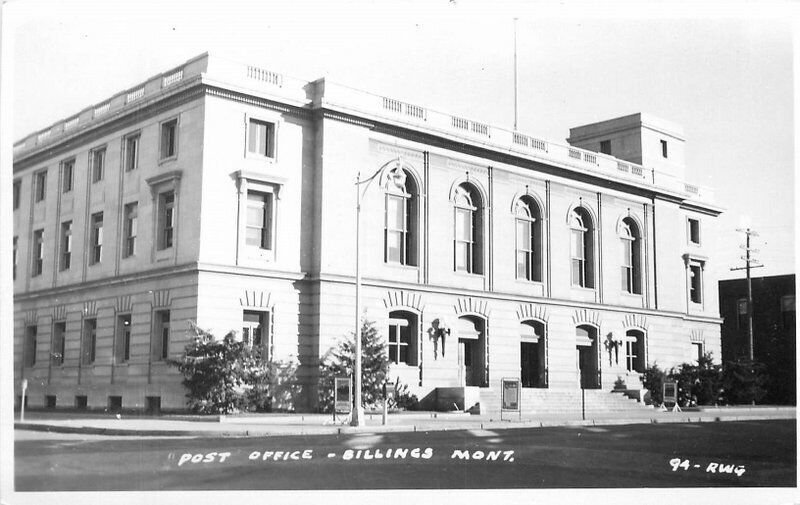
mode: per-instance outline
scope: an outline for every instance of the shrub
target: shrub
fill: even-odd
[[[259,348],[251,348],[242,342],[235,340],[235,332],[230,332],[221,340],[216,339],[213,334],[190,323],[194,336],[185,348],[184,355],[178,360],[170,360],[170,364],[177,367],[184,377],[182,383],[187,390],[187,405],[193,412],[205,414],[227,414],[250,410],[268,411],[272,409],[274,399],[283,407],[290,403],[295,384],[294,378],[296,369],[295,365],[269,361]]]
[[[653,365],[645,369],[643,376],[643,385],[650,393],[650,399],[652,404],[659,405],[663,404],[663,391],[662,386],[667,377],[666,372],[660,369],[655,362]]]
[[[726,362],[724,368],[721,379],[724,400],[731,404],[748,404],[759,401],[764,398],[767,392],[765,388],[769,381],[766,371],[766,366],[762,363],[745,359]]]

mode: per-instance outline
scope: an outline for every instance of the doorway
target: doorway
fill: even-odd
[[[581,326],[576,329],[576,371],[577,381],[580,387],[586,389],[596,389],[600,388],[600,375],[597,331],[595,328],[587,326]]]
[[[468,317],[460,317],[457,322],[456,332],[458,339],[458,364],[459,386],[478,386],[482,387],[486,385],[485,374],[486,369],[485,362],[485,326],[482,319]]]

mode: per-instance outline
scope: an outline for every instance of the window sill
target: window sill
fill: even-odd
[[[386,261],[382,264],[387,267],[400,270],[413,271],[417,271],[421,268],[418,266],[412,265],[399,263],[395,262],[386,262]]]
[[[531,280],[526,279],[522,278],[517,278],[516,277],[515,282],[522,285],[533,286],[537,286],[541,287],[544,285],[543,281]]]
[[[472,273],[464,271],[456,270],[454,274],[461,277],[470,278],[484,278],[485,274]]]
[[[576,285],[571,285],[571,289],[583,292],[596,292],[596,288],[592,287],[587,287]]]
[[[642,299],[644,295],[640,293],[633,293],[626,291],[621,291],[621,294],[626,297],[632,299]]]
[[[172,156],[164,158],[160,158],[158,162],[158,165],[166,164],[177,160],[177,154]]]

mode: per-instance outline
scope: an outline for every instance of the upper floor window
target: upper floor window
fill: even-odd
[[[600,142],[600,151],[602,154],[611,155],[611,141],[609,140],[604,140]]]
[[[454,228],[455,232],[454,245],[454,264],[455,270],[476,274],[483,274],[483,238],[482,233],[483,213],[481,197],[473,184],[463,183],[456,188],[454,198]]]
[[[161,250],[173,247],[175,223],[174,218],[174,209],[175,195],[174,190],[159,194],[158,201],[158,249]]]
[[[166,159],[174,157],[177,155],[177,139],[178,119],[174,118],[161,123],[160,142],[160,159]]]
[[[541,213],[535,201],[530,196],[523,196],[515,203],[516,243],[516,278],[534,281],[541,281],[542,264],[541,221]]]
[[[61,167],[62,171],[62,193],[66,193],[71,192],[73,188],[74,171],[75,159],[71,159],[63,162]]]
[[[622,291],[632,294],[642,294],[641,283],[641,237],[638,226],[632,218],[624,218],[620,227],[620,235],[622,246],[622,262],[621,269]]]
[[[689,243],[696,245],[700,245],[701,241],[700,234],[700,221],[697,219],[688,218],[687,223],[687,236]]]
[[[270,158],[274,158],[275,150],[275,123],[254,119],[249,119],[248,126],[248,152],[254,154]]]
[[[389,329],[388,348],[389,362],[393,364],[403,364],[416,366],[417,362],[417,344],[419,329],[416,315],[410,312],[404,311],[394,311],[389,313]]]
[[[660,141],[662,156],[664,158],[668,158],[668,145],[667,141],[662,139]]]
[[[14,180],[13,183],[13,210],[18,209],[20,204],[21,184],[21,180]]]
[[[91,165],[90,169],[92,176],[92,182],[95,183],[101,181],[104,177],[105,165],[106,149],[103,147],[91,151],[89,156]]]
[[[134,202],[125,205],[124,210],[124,219],[123,226],[124,230],[123,257],[129,257],[134,255],[136,250],[136,241],[138,222],[138,202]]]
[[[60,270],[68,270],[71,265],[72,234],[72,221],[67,221],[62,223],[61,228],[61,239]]]
[[[138,166],[140,136],[138,133],[129,135],[124,138],[124,168],[125,172],[135,170]]]
[[[397,263],[403,265],[416,265],[417,233],[416,225],[417,219],[417,188],[413,179],[405,170],[397,169],[403,174],[392,178],[387,187],[385,206],[384,259],[387,263]]]
[[[796,321],[795,302],[795,295],[794,294],[781,297],[781,315],[783,328],[789,330],[795,328]]]
[[[91,224],[90,237],[90,258],[89,260],[90,264],[96,264],[101,262],[102,257],[103,235],[103,212],[92,214],[90,224]]]
[[[38,230],[34,231],[33,238],[33,265],[32,276],[37,276],[42,274],[43,268],[43,255],[44,251],[43,234],[43,228]]]
[[[689,262],[689,295],[691,302],[698,304],[702,303],[703,297],[703,263],[699,261],[693,260]]]
[[[593,224],[592,219],[587,210],[581,207],[576,207],[570,215],[571,249],[571,285],[588,288],[594,288],[594,253]]]
[[[35,202],[39,202],[44,200],[46,196],[47,170],[43,170],[38,172],[34,176],[34,198]]]
[[[246,246],[258,249],[272,250],[273,246],[273,230],[272,220],[273,210],[273,193],[268,192],[248,191],[247,198]]]
[[[703,359],[704,355],[704,347],[702,342],[692,342],[692,354],[694,359],[699,362]]]

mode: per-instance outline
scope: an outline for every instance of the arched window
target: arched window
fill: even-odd
[[[454,270],[477,274],[483,274],[483,239],[482,232],[483,212],[481,198],[475,187],[470,184],[464,183],[456,188],[454,199],[454,228],[455,232],[454,243]]]
[[[587,288],[594,288],[595,284],[594,277],[594,258],[593,225],[591,217],[585,209],[579,207],[572,210],[570,215],[571,247],[571,259],[572,285]]]
[[[643,373],[645,369],[644,336],[643,332],[636,330],[628,330],[626,333],[626,371]]]
[[[517,278],[533,281],[542,281],[541,274],[542,270],[541,263],[541,214],[538,206],[533,199],[528,196],[523,196],[515,203],[516,252],[516,272]]]
[[[418,191],[413,178],[408,171],[403,170],[405,177],[398,177],[393,179],[387,188],[385,207],[385,262],[417,266],[417,225]]]
[[[620,235],[622,246],[621,282],[623,291],[632,294],[641,294],[641,238],[638,227],[634,221],[630,218],[624,218],[620,227]]]
[[[417,344],[419,332],[417,315],[413,313],[405,311],[394,311],[389,313],[389,321],[388,354],[390,363],[395,364],[403,364],[416,366],[418,361],[418,350]]]

